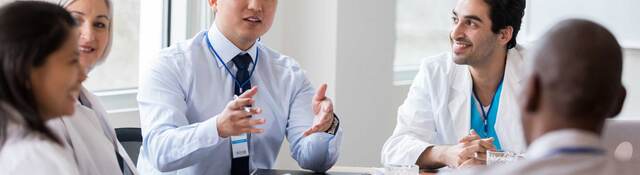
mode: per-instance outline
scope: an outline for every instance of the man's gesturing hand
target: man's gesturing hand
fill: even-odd
[[[303,136],[307,136],[314,133],[319,132],[323,132],[331,128],[334,118],[333,105],[331,99],[325,96],[327,89],[327,84],[322,84],[318,89],[313,99],[312,104],[313,112],[315,116],[314,121],[312,127],[305,131]]]
[[[253,97],[257,92],[257,87],[254,87],[240,95],[238,98],[228,103],[223,112],[218,114],[217,123],[218,136],[225,138],[230,136],[234,136],[239,135],[245,133],[262,133],[264,129],[255,128],[255,126],[260,125],[265,123],[265,119],[251,119],[249,116],[259,114],[262,112],[261,108],[255,107],[252,108],[248,107],[255,103]]]

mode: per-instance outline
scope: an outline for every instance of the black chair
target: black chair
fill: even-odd
[[[134,164],[138,165],[137,164],[138,157],[140,148],[142,144],[142,137],[140,128],[115,128],[117,138],[120,142],[132,160]],[[125,168],[126,165],[120,156],[117,156],[121,171],[126,175],[129,174],[133,174],[129,170]]]

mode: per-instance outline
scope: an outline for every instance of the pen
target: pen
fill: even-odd
[[[251,112],[251,107],[249,106],[245,106],[244,109],[244,111],[249,112]],[[234,95],[234,100],[236,100],[240,97],[238,95]]]

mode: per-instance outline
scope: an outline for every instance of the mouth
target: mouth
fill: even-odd
[[[263,20],[259,17],[255,16],[251,16],[249,17],[243,18],[243,20],[251,23],[261,23],[262,21]]]
[[[84,45],[80,45],[82,46],[79,46],[78,50],[81,52],[79,53],[88,54],[95,52],[97,50],[93,47]]]
[[[457,41],[453,43],[453,49],[454,53],[458,54],[463,52],[465,50],[471,47],[472,45],[472,44],[464,42],[459,42]]]

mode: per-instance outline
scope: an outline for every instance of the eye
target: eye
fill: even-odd
[[[467,25],[471,27],[475,27],[478,25],[476,23],[470,20],[466,22]]]
[[[76,16],[73,17],[75,21],[78,25],[80,25],[85,21],[80,17]]]
[[[107,25],[104,23],[100,22],[96,22],[95,24],[94,22],[94,27],[102,29],[107,28]]]
[[[456,17],[451,17],[451,19],[453,23],[453,24],[457,24],[458,22],[458,18]]]

